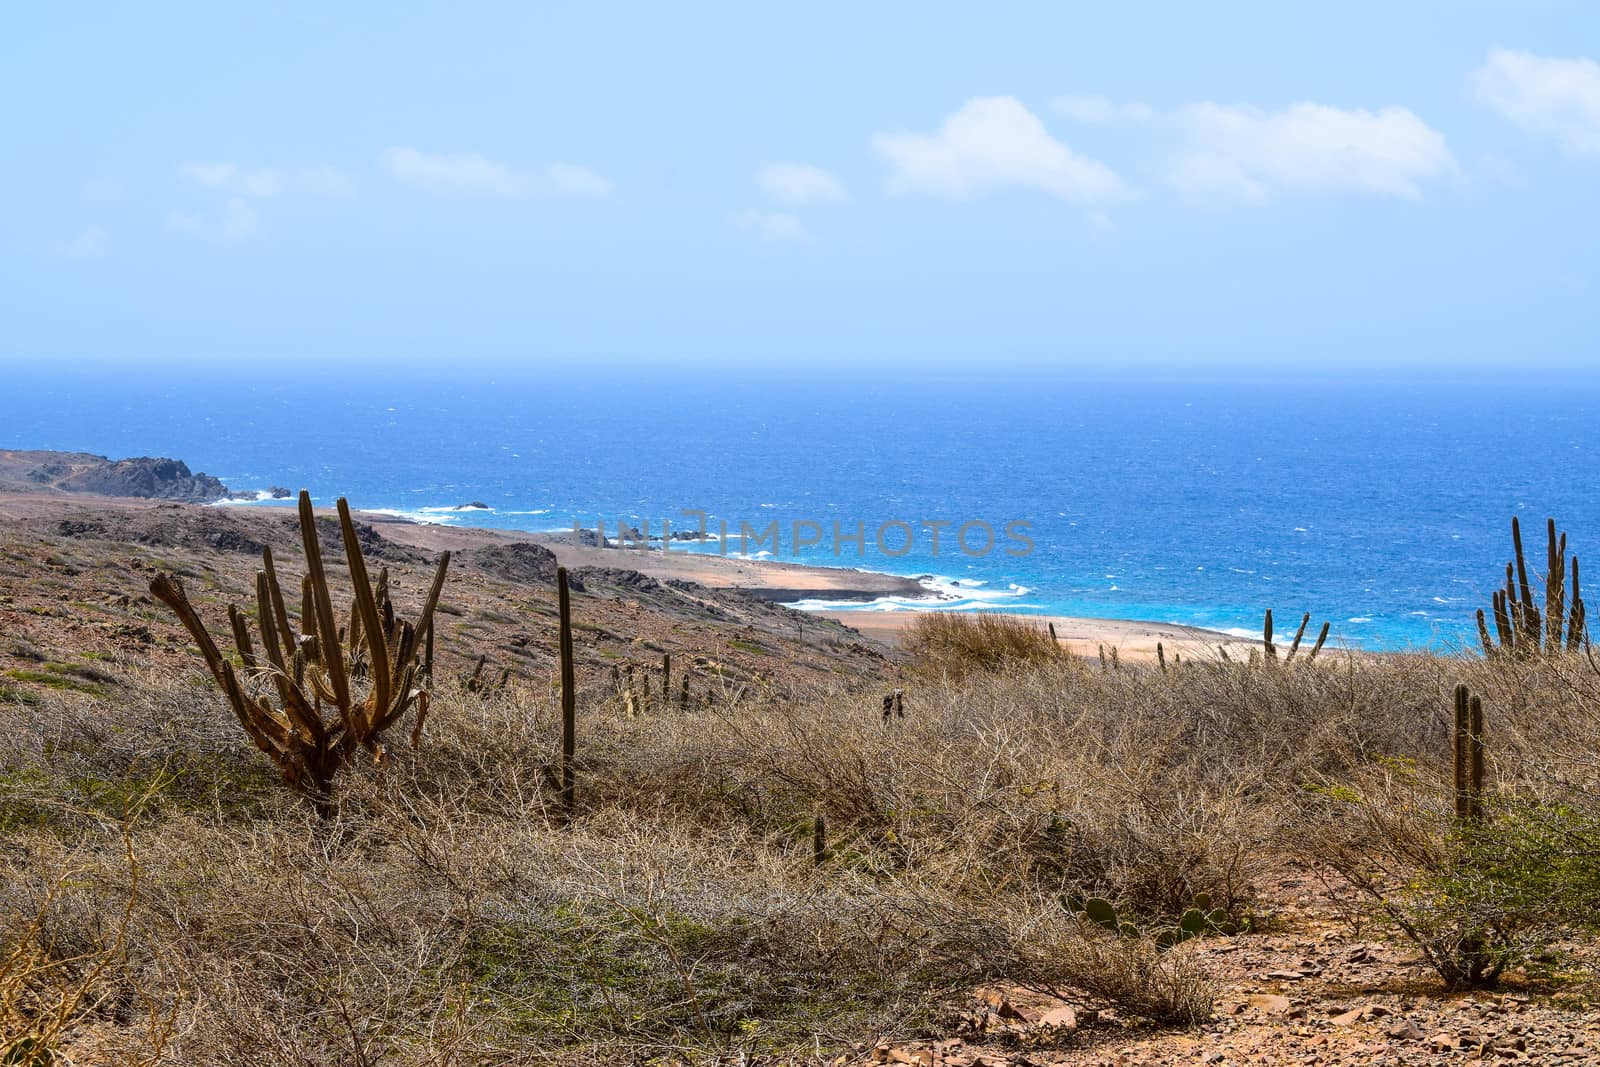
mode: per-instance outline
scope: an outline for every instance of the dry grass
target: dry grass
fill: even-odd
[[[917,617],[905,635],[904,644],[929,670],[957,679],[974,670],[997,671],[1021,664],[1039,664],[1058,658],[1063,654],[1044,626],[1037,621],[1017,616],[995,613],[926,612]]]
[[[597,686],[580,706],[579,820],[561,831],[551,771],[560,720],[548,689],[438,693],[423,747],[352,774],[337,817],[324,821],[279,786],[199,674],[147,674],[118,702],[63,694],[4,710],[10,725],[0,740],[0,916],[10,944],[32,944],[86,987],[58,1041],[80,1051],[99,1033],[141,1034],[166,1012],[175,1022],[163,1063],[567,1063],[780,1052],[795,1060],[826,1060],[855,1041],[940,1027],[973,986],[999,978],[1114,1003],[1122,1013],[1182,1024],[1208,1015],[1211,987],[1188,953],[1086,932],[1057,902],[1058,894],[1105,896],[1142,921],[1172,919],[1201,892],[1240,919],[1271,922],[1254,893],[1267,866],[1307,858],[1308,783],[1353,782],[1400,758],[1425,792],[1448,780],[1448,692],[1463,678],[1486,698],[1500,791],[1553,791],[1596,810],[1600,683],[1583,663],[1501,664],[1434,656],[1340,657],[1273,667],[1193,661],[1173,670],[1103,670],[1055,655],[908,687],[905,718],[883,724],[876,695],[844,688],[627,717],[616,697]],[[816,814],[827,816],[828,858],[816,867],[809,837]],[[124,833],[128,798],[148,796],[143,817]],[[1351,842],[1379,841],[1382,827],[1349,823]]]

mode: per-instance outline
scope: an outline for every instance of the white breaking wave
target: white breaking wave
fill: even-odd
[[[434,509],[361,508],[357,510],[372,514],[389,516],[427,525],[453,525],[459,521],[460,513],[452,508]]]
[[[852,611],[875,612],[921,611],[976,611],[1039,607],[1021,600],[1035,590],[1012,582],[1004,589],[983,588],[989,583],[977,579],[924,575],[917,579],[929,592],[923,596],[885,596],[870,601],[808,598],[788,603],[789,607],[809,611]]]
[[[286,505],[293,506],[295,502],[295,497],[279,498],[273,498],[270,491],[266,489],[236,490],[237,496],[233,498],[210,502],[206,506],[212,507],[229,506],[273,505],[282,506]]]

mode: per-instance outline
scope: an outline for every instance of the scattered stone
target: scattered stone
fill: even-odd
[[[1277,994],[1251,994],[1244,999],[1247,1004],[1267,1014],[1281,1015],[1288,1014],[1292,1007],[1290,1000],[1285,996]]]
[[[1395,1040],[1414,1041],[1420,1041],[1424,1039],[1425,1035],[1421,1029],[1412,1021],[1408,1019],[1401,1019],[1387,1028],[1385,1032],[1388,1037]]]

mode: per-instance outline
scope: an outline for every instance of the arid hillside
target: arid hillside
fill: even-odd
[[[227,604],[251,599],[263,545],[270,545],[282,569],[297,581],[304,568],[298,525],[291,510],[220,508],[143,501],[0,495],[0,691],[21,700],[49,688],[103,693],[118,683],[98,665],[113,657],[134,657],[153,666],[191,666],[188,635],[147,590],[151,578],[163,571],[180,577],[203,616],[225,630]],[[840,623],[798,613],[737,589],[716,589],[683,579],[655,579],[624,566],[630,553],[573,550],[573,574],[579,589],[577,651],[590,684],[610,684],[613,669],[624,679],[633,671],[639,688],[659,687],[664,654],[676,660],[675,701],[687,676],[692,696],[744,687],[785,690],[814,677],[891,678],[896,671],[878,642],[862,640]],[[553,684],[555,555],[546,545],[486,531],[425,527],[374,518],[360,527],[369,561],[387,569],[397,605],[423,596],[440,551],[449,547],[455,554],[437,633],[438,675],[469,677],[484,657],[480,678],[497,684],[502,677],[533,687]],[[350,596],[337,527],[330,515],[320,529],[335,595]]]
[[[1549,612],[1546,645],[1532,639],[1536,594],[1494,607],[1513,643],[1488,656],[1281,654],[1145,661],[1075,657],[1032,621],[941,616],[913,624],[901,651],[744,593],[597,563],[626,556],[471,531],[352,521],[350,535],[399,616],[415,617],[442,549],[455,553],[436,618],[435,680],[382,747],[352,748],[324,793],[287,788],[148,583],[174,574],[224,649],[231,603],[248,633],[262,546],[270,545],[287,597],[305,566],[294,516],[282,511],[16,495],[0,499],[0,1057],[15,1064],[831,1064],[1452,1064],[1475,1059],[1581,1064],[1599,1059],[1600,668]],[[572,568],[574,760],[564,761],[553,575]],[[311,728],[272,716],[290,675],[230,651],[224,673],[297,745]],[[350,619],[350,580],[335,520],[317,517],[335,615]],[[352,651],[348,679],[357,694],[377,687]],[[303,679],[328,727],[322,683]]]

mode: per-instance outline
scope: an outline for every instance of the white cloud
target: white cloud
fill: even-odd
[[[423,152],[407,146],[386,149],[380,156],[380,166],[396,180],[433,192],[447,195],[519,197],[542,196],[603,196],[612,191],[612,183],[604,177],[583,167],[566,163],[554,163],[535,170],[517,170],[475,153],[444,154]]]
[[[756,183],[768,196],[785,203],[796,204],[845,201],[850,198],[841,182],[828,171],[808,164],[788,162],[769,164],[761,168],[756,175]]]
[[[898,192],[919,192],[950,198],[969,198],[1000,188],[1032,188],[1074,203],[1098,204],[1127,198],[1129,194],[1121,179],[1103,163],[1077,155],[1049,134],[1040,120],[1014,97],[991,97],[970,99],[946,119],[941,128],[934,134],[887,134],[874,137],[874,148],[894,166],[889,188]]]
[[[169,213],[168,222],[172,228],[199,238],[221,244],[237,244],[249,240],[257,233],[258,223],[256,212],[245,200],[236,197],[228,200],[219,214],[191,214],[176,212]]]
[[[791,214],[780,212],[766,212],[754,210],[747,210],[733,215],[733,223],[744,230],[755,234],[764,240],[811,243],[812,239],[800,219]]]
[[[264,198],[284,194],[343,195],[353,191],[354,183],[349,176],[333,168],[322,167],[292,170],[283,170],[271,168],[249,169],[230,162],[185,163],[180,171],[188,178],[204,186],[241,197]]]
[[[1182,191],[1197,198],[1263,201],[1283,193],[1352,193],[1413,199],[1421,196],[1421,182],[1453,172],[1457,166],[1443,136],[1406,108],[1390,107],[1374,112],[1360,109],[1348,110],[1307,102],[1275,112],[1205,103],[1186,105],[1172,116],[1187,141],[1172,165],[1170,180]]]
[[[1054,110],[1068,119],[1082,123],[1106,123],[1120,121],[1145,122],[1155,117],[1154,109],[1145,104],[1137,102],[1117,103],[1098,95],[1069,95],[1055,98],[1051,103]]]
[[[1600,65],[1587,58],[1555,58],[1496,48],[1489,53],[1486,62],[1469,76],[1469,84],[1478,100],[1532,134],[1554,138],[1566,151],[1583,155],[1600,155]]]
[[[77,260],[99,259],[106,254],[108,243],[108,234],[96,224],[87,227],[76,236],[62,245],[61,252],[67,258]]]

